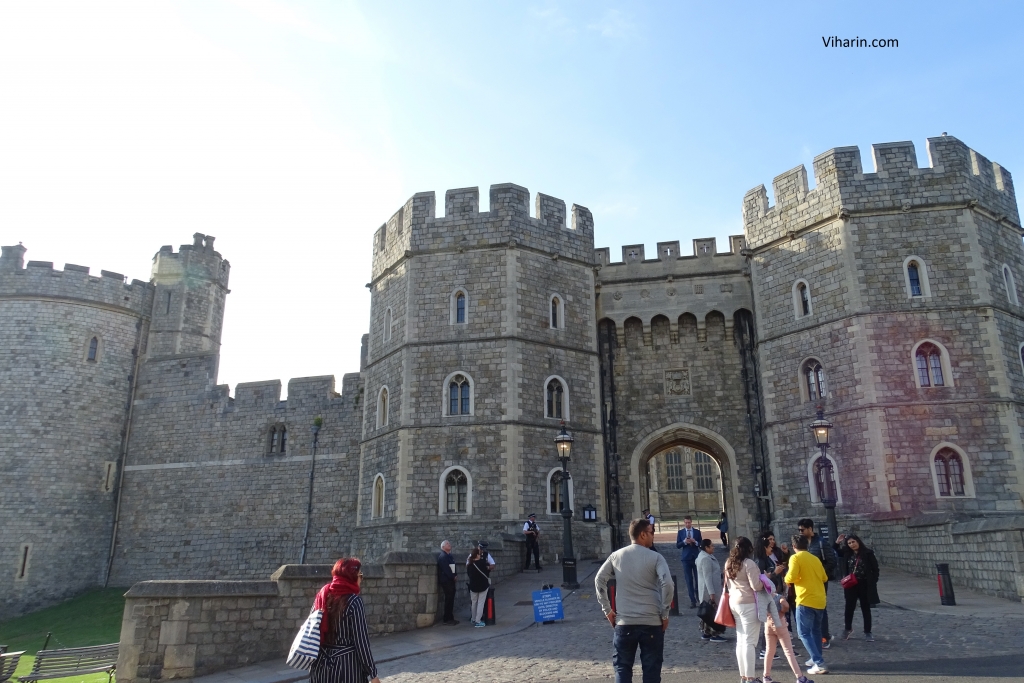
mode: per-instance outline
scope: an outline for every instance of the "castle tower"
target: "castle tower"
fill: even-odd
[[[217,355],[219,351],[225,300],[228,292],[229,264],[213,249],[214,237],[196,233],[193,245],[183,245],[176,254],[170,246],[163,246],[153,259],[152,282],[156,288],[147,355],[147,360],[176,356]]]
[[[127,285],[123,275],[103,270],[95,277],[87,267],[68,264],[56,271],[50,262],[24,260],[25,246],[3,246],[0,261],[0,349],[0,415],[4,425],[4,438],[0,440],[0,573],[0,621],[55,602],[103,583],[106,574],[115,499],[139,348],[146,334],[154,289],[138,279]]]
[[[832,149],[814,159],[815,189],[810,191],[803,166],[774,178],[775,206],[769,207],[764,186],[748,192],[742,204],[751,265],[776,506],[781,530],[791,530],[795,517],[824,517],[815,481],[817,455],[807,428],[820,404],[835,427],[830,455],[836,467],[841,529],[852,525],[871,535],[876,550],[889,551],[888,560],[923,573],[931,554],[908,550],[937,523],[1017,513],[1024,507],[1024,456],[1022,428],[1024,313],[1022,233],[1010,174],[951,136],[928,139],[929,167],[919,167],[912,142],[873,145],[874,172],[863,172],[859,150],[849,147]],[[996,593],[1019,594],[1008,571]],[[953,570],[968,575],[969,558],[962,554],[964,566]]]
[[[444,536],[460,547],[507,532],[519,534],[526,514],[537,513],[545,537],[542,551],[550,560],[559,551],[562,524],[553,440],[563,419],[574,434],[571,503],[579,521],[586,505],[597,507],[599,520],[605,523],[594,310],[593,220],[587,208],[574,205],[569,226],[563,201],[538,193],[534,217],[529,214],[529,191],[510,183],[490,187],[490,211],[480,212],[477,187],[447,191],[444,217],[436,217],[434,193],[415,194],[375,235],[371,289],[371,323],[364,377],[366,392],[359,484],[358,529],[352,552],[372,556],[388,550],[432,550]],[[580,522],[574,525],[577,546],[585,556],[608,546],[609,538],[598,534],[599,525]]]

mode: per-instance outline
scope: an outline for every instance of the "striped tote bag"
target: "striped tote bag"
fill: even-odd
[[[304,623],[297,634],[290,648],[286,664],[294,668],[309,671],[317,659],[320,647],[320,628],[323,615],[322,610],[313,610]]]

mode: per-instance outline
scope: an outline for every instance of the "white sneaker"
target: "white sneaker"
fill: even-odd
[[[814,666],[814,662],[813,659],[809,658],[804,664],[805,667],[810,667]]]
[[[808,669],[807,673],[812,675],[817,674],[825,674],[829,673],[829,672],[826,666],[822,666],[814,665]]]

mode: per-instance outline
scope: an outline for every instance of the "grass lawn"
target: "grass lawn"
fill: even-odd
[[[124,588],[111,588],[91,591],[55,606],[4,622],[0,623],[0,644],[9,645],[9,651],[26,650],[20,661],[15,677],[30,673],[34,660],[34,655],[43,645],[48,631],[52,633],[47,649],[66,647],[80,647],[118,642],[124,607]],[[105,673],[54,680],[71,681],[78,683],[103,683],[108,679]]]

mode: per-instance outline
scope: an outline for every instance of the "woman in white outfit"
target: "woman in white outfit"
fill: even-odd
[[[756,563],[751,559],[753,548],[751,541],[745,537],[738,537],[725,566],[726,583],[729,594],[729,603],[736,625],[736,655],[742,681],[753,681],[757,679],[757,656],[756,647],[761,627],[767,618],[768,602],[772,599],[760,579],[760,571]]]

